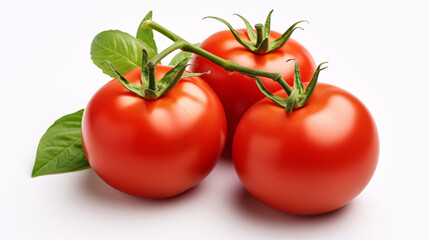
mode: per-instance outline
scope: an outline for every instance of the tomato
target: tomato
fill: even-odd
[[[230,31],[228,30],[218,32],[210,36],[199,45],[203,49],[221,58],[233,61],[243,66],[269,72],[279,72],[289,85],[293,86],[294,64],[285,62],[289,59],[297,59],[301,65],[300,69],[303,82],[309,82],[311,79],[316,67],[314,60],[307,50],[295,40],[289,39],[284,46],[273,52],[265,54],[256,54],[248,50],[244,47],[235,39]],[[227,125],[228,133],[226,147],[226,156],[228,156],[231,150],[232,141],[236,127],[241,117],[248,108],[257,101],[264,97],[256,85],[253,79],[239,73],[234,73],[228,72],[221,67],[203,57],[199,57],[191,61],[194,65],[190,65],[190,71],[195,72],[204,72],[211,71],[211,73],[202,77],[215,91],[219,97],[224,107],[227,119]],[[261,78],[266,88],[272,92],[280,89],[280,86],[271,79]],[[244,38],[249,41],[246,29],[240,29],[236,31]],[[270,40],[279,38],[281,34],[271,30]]]
[[[106,183],[123,192],[137,196],[151,198],[163,198],[173,196],[183,192],[195,186],[209,174],[214,167],[223,149],[226,137],[226,121],[224,112],[220,101],[209,85],[198,77],[182,78],[172,90],[162,97],[156,100],[145,100],[123,87],[117,79],[112,80],[95,93],[85,110],[82,122],[82,138],[84,151],[92,168]],[[140,75],[140,68],[136,68],[123,76],[132,83],[141,84]],[[157,66],[156,71],[158,81],[171,67]]]
[[[335,86],[319,83],[306,106],[300,109],[295,110],[290,114],[286,114],[285,110],[266,98],[253,105],[245,114],[238,125],[235,135],[233,146],[233,160],[235,168],[240,180],[246,189],[256,198],[270,207],[289,213],[301,215],[318,214],[328,212],[339,208],[345,205],[353,199],[364,189],[371,179],[377,165],[379,150],[379,140],[375,122],[366,107],[353,95]],[[275,95],[286,97],[286,94],[279,92]]]

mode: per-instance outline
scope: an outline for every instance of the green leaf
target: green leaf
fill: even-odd
[[[108,30],[100,33],[95,37],[91,45],[91,58],[96,66],[97,65],[106,74],[114,78],[116,77],[108,65],[109,64],[102,64],[107,60],[112,63],[121,74],[123,74],[131,70],[140,66],[142,57],[143,42],[124,32],[117,30]]]
[[[90,167],[83,150],[81,136],[81,123],[84,109],[82,109],[74,113],[64,116],[59,119],[52,125],[48,129],[41,139],[38,146],[35,162],[32,173],[32,177],[43,175],[50,174],[74,171]]]
[[[151,29],[146,29],[141,27],[142,24],[145,20],[152,19],[152,11],[150,11],[144,18],[141,22],[138,28],[137,33],[136,35],[137,39],[141,40],[145,46],[148,54],[148,59],[152,59],[154,56],[158,54],[157,51],[157,47],[154,39],[153,30]]]

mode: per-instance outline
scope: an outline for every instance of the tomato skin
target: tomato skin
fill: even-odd
[[[349,93],[335,86],[319,83],[307,105],[300,109],[294,111],[290,114],[286,114],[283,108],[266,99],[261,100],[250,108],[242,118],[236,131],[233,146],[233,160],[236,171],[244,187],[256,198],[270,207],[292,214],[302,215],[319,214],[335,210],[345,205],[357,196],[369,182],[376,168],[379,151],[379,139],[375,123],[371,115],[364,105],[355,97]],[[284,93],[279,92],[275,95],[286,97]]]
[[[316,68],[316,64],[309,52],[301,45],[293,39],[289,39],[285,45],[276,51],[262,55],[253,53],[241,45],[236,40],[228,29],[216,33],[210,36],[199,45],[199,47],[223,59],[233,61],[242,66],[270,72],[276,72],[280,73],[287,83],[293,87],[294,62],[285,63],[289,59],[297,59],[300,64],[300,69],[303,82],[309,82]],[[218,95],[224,107],[227,119],[228,133],[226,147],[225,151],[230,152],[233,138],[236,127],[241,117],[250,106],[264,97],[256,85],[254,79],[239,73],[234,73],[228,72],[221,67],[203,57],[199,57],[191,61],[194,65],[190,66],[190,72],[204,72],[211,71],[211,74],[205,75],[201,77],[211,86]],[[268,90],[272,92],[279,90],[281,88],[279,84],[270,79],[261,77],[262,81]],[[240,29],[236,31],[244,38],[248,40],[247,29]],[[271,30],[270,40],[277,39],[282,34]]]
[[[85,110],[82,122],[82,138],[84,151],[92,168],[106,183],[123,192],[137,196],[151,198],[161,198],[170,197],[181,193],[196,185],[209,174],[214,167],[223,149],[226,136],[226,121],[223,109],[220,101],[209,85],[197,77],[183,79],[167,94],[156,100],[146,100],[129,91],[119,83],[117,79],[110,81],[94,94]],[[141,84],[140,75],[140,67],[123,75],[132,83]],[[157,66],[156,71],[157,79],[161,78],[171,67]]]

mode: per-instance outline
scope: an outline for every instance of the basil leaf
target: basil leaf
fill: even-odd
[[[104,73],[114,78],[115,76],[108,64],[104,64],[106,60],[112,63],[119,72],[123,74],[141,65],[143,42],[124,32],[117,30],[108,30],[100,33],[93,39],[91,46],[91,58],[95,65],[102,69]]]
[[[145,20],[152,19],[152,11],[150,11],[143,19],[140,24],[137,31],[136,37],[143,42],[144,45],[148,54],[148,59],[152,59],[154,56],[158,54],[157,49],[157,47],[154,39],[153,30],[151,29],[145,29],[141,27],[142,24]]]
[[[191,52],[181,51],[175,55],[171,60],[169,64],[171,66],[175,66],[185,59],[190,58],[192,54]],[[193,45],[197,46],[200,44],[198,43],[194,44]]]
[[[41,139],[38,146],[35,162],[32,173],[32,177],[49,174],[74,171],[90,167],[83,150],[81,136],[81,123],[84,109],[82,109],[74,113],[64,116],[59,119],[52,125],[48,129]]]

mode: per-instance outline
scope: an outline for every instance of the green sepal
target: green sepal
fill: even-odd
[[[308,85],[305,91],[304,95],[304,99],[302,100],[302,104],[304,105],[308,102],[314,91],[316,87],[320,71],[321,71],[327,68],[327,65],[326,67],[322,67],[323,65],[329,63],[327,62],[323,62],[319,64],[314,73],[312,79]]]
[[[141,86],[130,82],[121,75],[117,70],[110,62],[106,60],[105,62],[108,63],[110,68],[115,75],[116,77],[122,85],[130,91],[142,97],[144,97],[141,91],[142,90]]]
[[[268,39],[270,35],[271,25],[271,18],[272,12],[275,10],[271,10],[268,15],[265,22],[264,29],[264,38]]]
[[[319,64],[313,76],[311,81],[305,90],[302,81],[299,70],[299,65],[297,59],[295,64],[294,75],[294,85],[295,87],[287,98],[283,98],[276,96],[268,90],[265,87],[260,79],[256,76],[250,75],[246,75],[255,79],[255,81],[258,87],[265,96],[272,101],[278,105],[284,108],[287,113],[291,113],[294,109],[298,109],[304,107],[307,103],[311,97],[316,87],[320,71],[325,69],[328,67],[321,67],[328,62],[324,62]]]
[[[282,36],[275,40],[271,41],[269,40],[271,29],[271,16],[274,10],[271,10],[267,17],[264,25],[260,24],[255,24],[256,34],[254,29],[248,20],[242,16],[238,14],[234,14],[242,19],[245,24],[250,42],[241,37],[235,29],[228,22],[221,18],[217,17],[210,16],[203,18],[212,18],[217,20],[225,24],[230,30],[234,37],[242,46],[251,51],[257,54],[264,54],[269,53],[275,51],[283,46],[290,38],[293,32],[297,29],[302,29],[301,27],[297,27],[297,25],[303,22],[308,22],[304,20],[296,22],[283,33]]]
[[[251,25],[248,21],[248,20],[243,17],[242,16],[238,14],[233,14],[241,18],[243,21],[245,23],[248,34],[248,36],[251,42],[256,42],[257,40],[257,36]]]
[[[147,64],[148,60],[148,55],[147,51],[143,46],[142,51],[142,55],[141,74],[141,79],[142,85],[141,83],[141,88],[148,88],[149,86],[149,79],[151,74],[153,74],[150,72],[154,70],[152,68],[152,70],[148,68]]]
[[[296,89],[294,89],[289,97],[285,99],[285,111],[290,114],[294,108],[297,101],[297,99],[296,99],[299,93]]]
[[[266,89],[261,80],[256,76],[250,75],[246,75],[248,76],[254,79],[255,79],[256,83],[258,87],[265,96],[277,104],[283,107],[286,107],[285,101],[286,100],[280,97],[276,96],[270,92],[270,91]]]
[[[182,77],[183,74],[185,70],[188,65],[186,64],[189,62],[190,58],[186,58],[188,59],[184,59],[177,65],[172,69],[166,73],[164,77],[160,80],[158,81],[157,90],[158,97],[161,97],[171,90],[178,82]]]
[[[256,47],[252,43],[251,41],[248,41],[241,37],[238,33],[228,22],[221,18],[212,16],[208,16],[202,19],[211,18],[212,18],[217,20],[225,24],[230,30],[236,40],[243,46],[249,50],[253,52],[254,51],[256,51]]]
[[[192,58],[186,58],[181,61],[172,69],[166,73],[164,77],[160,80],[158,81],[157,90],[157,98],[161,97],[167,93],[178,83],[180,79],[191,77],[198,77],[204,75],[210,74],[210,71],[202,73],[192,73],[184,74],[185,71],[187,66],[189,66],[188,62]]]
[[[163,78],[158,81],[155,80],[155,69],[147,67],[148,60],[146,51],[143,49],[142,65],[141,76],[142,84],[140,85],[129,82],[126,78],[123,77],[109,61],[106,61],[109,65],[112,71],[121,84],[127,89],[132,92],[145,99],[150,100],[154,100],[159,98],[163,96],[171,90],[178,83],[180,79],[189,77],[193,77],[205,75],[211,72],[199,73],[194,73],[184,74],[189,61],[192,58],[186,58],[181,61],[173,68],[166,73]]]
[[[299,68],[299,64],[297,60],[295,60],[294,77],[294,88],[298,90],[299,93],[304,93],[304,86],[302,82],[301,76]],[[292,60],[294,59],[289,59]]]
[[[281,37],[271,42],[270,41],[269,51],[274,51],[282,47],[289,39],[293,32],[297,29],[304,29],[296,26],[300,23],[305,22],[309,23],[307,22],[309,21],[303,20],[295,23],[284,32]]]

